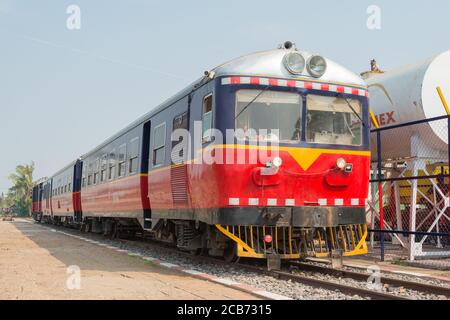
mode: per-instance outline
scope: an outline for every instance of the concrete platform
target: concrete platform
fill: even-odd
[[[16,219],[12,222],[0,221],[0,299],[160,299],[181,299],[185,300],[208,299],[228,299],[232,300],[257,299],[255,295],[244,292],[216,283],[195,278],[178,271],[159,266],[120,252],[56,232],[46,227],[21,219]]]

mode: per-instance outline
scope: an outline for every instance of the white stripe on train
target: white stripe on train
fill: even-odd
[[[347,86],[305,81],[297,80],[278,79],[274,78],[253,77],[243,76],[245,77],[235,76],[233,77],[228,77],[222,78],[222,85],[244,84],[267,85],[284,87],[288,87],[307,88],[317,90],[333,92],[339,92],[368,97],[368,90]]]
[[[228,198],[228,205],[231,206],[292,206],[296,206],[296,200],[291,198],[284,199],[274,198],[265,199],[253,198]],[[316,203],[320,206],[328,206],[326,205],[335,206],[364,206],[366,202],[366,199],[354,198],[349,199],[337,198],[333,199],[319,198]]]

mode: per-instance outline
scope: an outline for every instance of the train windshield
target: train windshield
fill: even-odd
[[[235,121],[236,131],[239,139],[248,140],[261,140],[287,142],[298,142],[300,138],[302,100],[300,95],[296,93],[262,90],[257,90],[243,89],[236,92],[236,116]]]
[[[312,143],[350,145],[359,146],[362,142],[362,138],[361,105],[358,99],[346,99],[338,97],[321,96],[309,94],[307,98],[306,141]]]

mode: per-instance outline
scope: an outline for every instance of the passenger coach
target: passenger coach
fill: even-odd
[[[240,257],[274,257],[296,259],[303,255],[327,255],[331,250],[342,249],[346,255],[367,253],[365,239],[367,234],[364,206],[368,191],[370,153],[369,149],[368,102],[367,89],[362,79],[348,70],[326,58],[296,49],[292,43],[287,42],[278,49],[255,53],[235,59],[209,71],[200,79],[91,151],[44,183],[52,189],[48,194],[49,210],[41,210],[45,221],[70,224],[90,231],[108,234],[150,232],[155,238],[173,243],[185,250],[223,256],[230,260]],[[171,136],[176,129],[186,129],[190,136]],[[236,131],[232,139],[223,139],[231,129]],[[178,149],[182,141],[189,141],[188,148]],[[212,163],[204,158],[217,160]]]

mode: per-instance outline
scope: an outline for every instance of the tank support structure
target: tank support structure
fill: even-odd
[[[448,159],[435,150],[428,148],[417,134],[410,137],[410,143],[412,158],[397,160],[383,160],[382,195],[383,209],[385,213],[384,226],[385,230],[406,231],[403,233],[391,233],[389,245],[399,246],[407,252],[408,260],[412,261],[419,257],[436,257],[441,258],[450,257],[450,251],[448,247],[444,251],[440,235],[434,236],[432,241],[427,233],[433,233],[448,232],[447,228],[441,229],[445,220],[448,224],[450,203],[448,195],[449,174]],[[367,219],[373,231],[380,223],[380,196],[378,186],[372,183],[366,209]],[[374,161],[372,165],[372,176],[376,178],[378,162]],[[372,231],[370,238],[370,246],[373,250],[375,244],[375,235]],[[440,177],[435,170],[439,168],[446,168],[447,172],[442,171]]]

